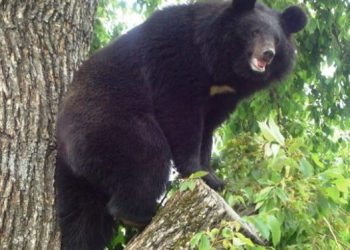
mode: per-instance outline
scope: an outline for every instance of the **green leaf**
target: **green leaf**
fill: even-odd
[[[219,234],[220,230],[216,228],[214,228],[208,233],[210,234],[208,234],[212,242],[213,241],[214,241],[218,234]]]
[[[195,189],[196,185],[196,181],[192,179],[185,179],[184,181],[180,182],[179,188],[181,192],[188,190],[193,191]]]
[[[207,175],[208,175],[209,172],[205,171],[198,171],[190,175],[189,179],[198,179],[203,177]]]
[[[194,190],[196,186],[196,182],[192,181],[188,182],[188,187],[192,192]]]
[[[225,238],[231,238],[233,237],[233,233],[232,229],[225,227],[222,231],[222,236]]]
[[[211,247],[210,244],[209,238],[206,236],[208,235],[202,234],[200,240],[199,246],[199,250],[210,250]]]
[[[285,140],[279,129],[276,124],[271,118],[268,125],[266,122],[259,122],[259,126],[264,137],[270,142],[276,142],[282,146],[286,145],[285,144]]]
[[[269,227],[272,235],[272,241],[274,246],[275,246],[280,242],[281,236],[281,232],[280,223],[276,217],[272,215],[269,215],[268,218]]]
[[[188,183],[189,182],[185,181],[181,183],[180,184],[179,188],[180,192],[184,192],[184,191],[188,190]]]
[[[289,199],[287,193],[286,195],[285,191],[280,188],[276,188],[274,191],[274,192],[277,196],[282,202],[285,202]]]
[[[256,195],[255,201],[258,202],[266,200],[269,195],[270,191],[274,188],[272,187],[267,187],[263,189]]]
[[[266,139],[270,142],[273,142],[274,140],[273,136],[267,124],[265,123],[267,122],[258,122],[260,130],[261,130],[261,132],[265,139]]]
[[[200,232],[196,234],[191,238],[190,243],[190,245],[191,249],[196,248],[194,247],[198,246],[200,240],[203,234],[203,232]]]
[[[341,203],[340,197],[340,193],[338,189],[334,187],[328,187],[323,189],[326,195],[327,196],[333,200],[334,202]]]
[[[307,178],[313,176],[314,174],[314,169],[312,165],[304,158],[300,161],[300,169],[304,176],[305,177]]]
[[[230,249],[230,248],[232,245],[230,240],[224,239],[222,243],[224,248],[226,249]]]
[[[273,136],[276,141],[277,142],[282,146],[286,145],[285,144],[285,139],[281,133],[279,128],[276,124],[273,119],[270,118],[269,120],[269,124],[271,132]]]
[[[334,183],[339,191],[345,193],[343,194],[347,194],[349,192],[350,184],[350,179],[337,179],[339,180],[335,180]]]
[[[122,245],[125,244],[126,239],[125,238],[125,228],[121,225],[119,225],[117,231],[117,232],[114,236],[110,242],[107,247],[109,249],[115,249],[118,245]]]
[[[322,168],[324,167],[324,165],[320,160],[318,155],[316,154],[311,154],[312,159],[316,165]]]
[[[240,233],[236,233],[237,239],[238,237],[240,241],[241,240],[245,245],[252,247],[254,247],[254,244],[251,240]]]
[[[269,227],[268,226],[263,220],[258,217],[253,217],[255,218],[251,218],[251,219],[253,223],[259,231],[261,234],[265,239],[269,239],[270,233]]]

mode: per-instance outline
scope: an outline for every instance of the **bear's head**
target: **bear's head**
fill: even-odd
[[[298,32],[303,29],[307,22],[307,18],[302,9],[296,6],[292,6],[287,8],[281,13],[256,2],[256,0],[234,0],[231,4],[222,9],[219,15],[212,19],[210,26],[211,28],[206,40],[205,53],[210,72],[216,82],[227,82],[234,81],[235,85],[243,85],[238,87],[246,88],[248,92],[265,87],[268,83],[279,80],[289,72],[292,68],[296,51],[292,42],[292,34]]]

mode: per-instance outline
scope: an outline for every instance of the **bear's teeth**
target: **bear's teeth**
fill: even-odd
[[[251,68],[252,70],[260,73],[265,72],[266,64],[266,63],[259,60],[255,58],[252,58],[251,62],[250,63]]]

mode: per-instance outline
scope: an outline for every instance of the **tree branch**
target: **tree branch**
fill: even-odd
[[[188,249],[190,240],[194,234],[200,231],[205,231],[211,228],[220,227],[220,222],[224,220],[229,221],[238,221],[241,225],[241,232],[247,237],[259,244],[265,243],[259,236],[256,230],[250,225],[243,221],[241,217],[225,202],[221,196],[211,189],[202,181],[198,180],[194,191],[178,192],[168,200],[166,204],[156,215],[150,225],[148,225],[144,231],[128,243],[125,249]]]

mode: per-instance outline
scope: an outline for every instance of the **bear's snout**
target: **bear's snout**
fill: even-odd
[[[270,64],[272,61],[275,55],[275,49],[273,48],[267,48],[267,49],[263,51],[262,56],[262,60],[266,62],[268,64]]]
[[[250,62],[251,69],[256,72],[262,73],[265,72],[267,66],[271,64],[276,54],[274,42],[273,42],[269,40],[258,39],[255,44]]]

